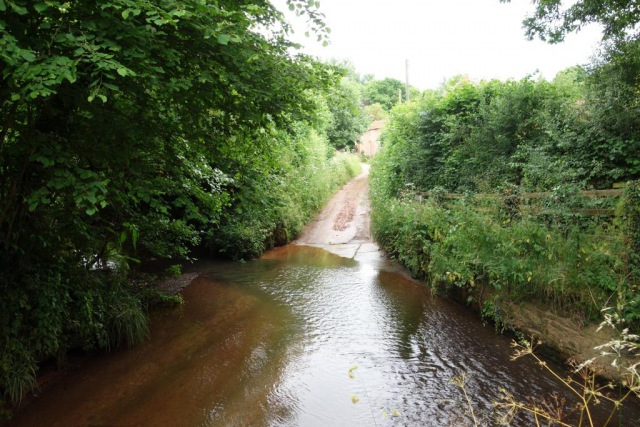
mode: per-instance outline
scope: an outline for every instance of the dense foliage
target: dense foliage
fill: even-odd
[[[532,39],[537,36],[542,40],[554,43],[563,41],[567,34],[579,30],[586,25],[597,22],[603,26],[603,35],[605,39],[614,38],[623,38],[637,34],[640,17],[638,0],[580,0],[569,2],[561,0],[535,0],[536,5],[533,15],[526,18],[523,23],[528,38]],[[505,4],[512,0],[499,0]],[[569,7],[563,7],[563,3],[569,3]]]
[[[370,117],[365,112],[362,106],[362,86],[357,80],[347,77],[341,80],[340,85],[335,88],[327,97],[327,105],[331,114],[331,119],[328,125],[327,133],[330,143],[336,148],[342,149],[343,148],[352,149],[355,143],[363,132],[368,127]]]
[[[368,82],[364,89],[364,101],[367,105],[379,103],[386,111],[390,111],[392,107],[400,102],[405,100],[405,84],[397,79],[391,78],[386,78],[382,80],[373,80]],[[413,100],[419,99],[420,93],[415,87],[410,87],[410,98]]]
[[[381,104],[377,103],[367,105],[364,109],[366,115],[373,121],[384,120],[388,118],[388,112],[383,108]]]
[[[492,295],[499,299],[540,301],[586,320],[599,316],[599,309],[617,299],[625,304],[627,320],[637,328],[640,324],[637,233],[637,181],[640,177],[639,143],[640,67],[637,41],[607,43],[597,59],[586,69],[576,67],[563,71],[551,82],[530,77],[519,81],[486,81],[475,83],[459,76],[435,92],[425,93],[423,101],[395,106],[383,137],[383,151],[375,160],[372,172],[373,233],[381,244],[416,275],[427,278],[435,288],[462,287],[473,298],[479,298],[480,284],[490,285]],[[605,189],[628,182],[623,197],[593,199],[584,197],[580,190]],[[579,212],[583,209],[615,209],[615,217],[585,216]],[[402,197],[405,190],[429,191],[429,199],[420,204],[411,196]],[[548,191],[548,197],[526,201],[522,193]],[[444,198],[445,193],[462,193],[464,198],[453,200]],[[490,308],[499,306],[491,300]]]
[[[635,49],[640,45],[635,43],[623,46],[625,54],[620,57],[616,46],[606,52],[602,63],[595,64],[589,73],[578,67],[560,72],[553,82],[530,78],[519,81],[494,81],[475,83],[463,79],[445,87],[441,93],[428,96],[421,102],[401,105],[392,111],[392,119],[385,137],[388,148],[386,155],[394,166],[389,172],[390,195],[408,184],[426,191],[440,186],[451,192],[490,191],[509,184],[522,186],[523,190],[536,191],[550,190],[561,184],[575,184],[584,188],[610,188],[614,183],[640,178],[640,162],[637,157],[640,147],[638,132],[640,98],[637,79],[640,69]]]
[[[0,293],[0,393],[17,401],[33,383],[37,362],[54,355],[62,358],[67,348],[110,348],[124,341],[131,344],[147,336],[146,306],[158,298],[137,271],[140,263],[160,259],[187,259],[192,248],[203,247],[237,258],[256,256],[273,244],[287,242],[336,187],[358,171],[354,160],[333,154],[327,144],[327,131],[341,109],[328,110],[326,97],[336,89],[342,70],[295,53],[296,46],[287,39],[288,26],[278,11],[267,1],[135,0],[50,1],[0,0]],[[322,41],[328,32],[314,2],[291,0],[288,5],[306,16]]]
[[[500,303],[526,300],[540,303],[585,322],[598,318],[602,307],[612,302],[611,298],[619,297],[627,303],[625,307],[628,321],[637,328],[640,320],[640,305],[638,281],[628,276],[630,264],[626,261],[630,248],[623,237],[625,229],[619,222],[628,211],[626,205],[621,204],[620,216],[613,222],[579,217],[563,206],[562,194],[554,194],[551,202],[542,215],[526,214],[512,218],[505,199],[481,203],[471,198],[445,203],[434,198],[418,204],[412,199],[387,199],[374,190],[373,231],[378,242],[417,277],[425,278],[435,290],[462,288],[469,297],[468,301],[488,301],[491,311],[483,314],[490,316],[498,313]],[[378,168],[374,173],[373,184],[377,189],[380,180],[385,180]]]

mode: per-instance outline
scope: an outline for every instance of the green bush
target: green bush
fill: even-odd
[[[580,314],[586,319],[597,318],[601,309],[610,298],[622,291],[628,296],[635,295],[634,287],[626,273],[627,264],[623,261],[627,252],[622,230],[618,226],[605,222],[586,225],[582,221],[576,225],[558,221],[546,223],[533,216],[512,217],[500,209],[500,204],[496,203],[491,212],[478,211],[478,207],[466,200],[449,203],[445,206],[430,200],[421,204],[414,201],[382,198],[373,194],[372,230],[378,242],[395,258],[409,269],[414,276],[426,279],[434,289],[441,290],[453,287],[462,287],[472,292],[479,284],[487,284],[512,301],[524,300],[545,302],[558,310]],[[633,305],[627,305],[629,320],[634,320],[640,310]]]
[[[122,342],[132,345],[144,339],[148,334],[148,319],[141,300],[139,289],[128,282],[124,275],[111,271],[90,271],[67,264],[61,259],[56,264],[38,265],[38,271],[28,271],[17,293],[14,289],[16,284],[4,279],[0,287],[3,297],[0,301],[0,321],[4,328],[0,340],[0,383],[5,397],[17,402],[34,385],[37,363],[51,356],[62,357],[68,348],[80,347],[86,349],[98,348],[107,349],[116,347]]]
[[[305,225],[326,203],[339,187],[361,172],[361,167],[358,157],[352,154],[336,153],[328,144],[325,138],[310,129],[300,129],[300,133],[293,138],[294,150],[281,152],[281,170],[269,176],[263,181],[255,181],[247,183],[243,194],[229,216],[212,235],[208,243],[210,248],[233,259],[244,259],[258,257],[266,250],[278,245],[286,244],[297,236]]]
[[[396,193],[408,185],[426,192],[438,186],[452,193],[477,192],[493,192],[508,184],[520,187],[525,191],[549,191],[560,185],[576,184],[583,188],[610,188],[616,182],[638,179],[640,175],[640,163],[637,159],[640,141],[637,133],[639,96],[637,90],[640,72],[636,54],[640,47],[640,41],[621,47],[611,47],[602,60],[593,64],[588,72],[577,66],[561,72],[552,82],[531,77],[516,81],[483,81],[475,83],[461,77],[454,78],[437,91],[428,94],[420,101],[396,106],[391,113],[391,120],[382,136],[383,145],[387,145],[387,186]],[[628,75],[631,68],[635,79]]]
[[[180,304],[180,297],[164,297],[134,282],[140,265],[153,260],[169,260],[173,264],[188,257],[194,248],[218,238],[222,247],[242,241],[240,252],[256,255],[267,246],[265,240],[287,241],[302,225],[311,205],[317,208],[333,184],[301,204],[302,192],[278,202],[275,196],[307,184],[293,182],[313,175],[303,139],[313,131],[325,139],[328,126],[342,111],[338,102],[330,112],[326,98],[337,91],[342,70],[291,50],[287,25],[270,2],[256,1],[212,3],[196,1],[82,0],[67,2],[0,1],[0,167],[0,398],[18,400],[33,384],[37,364],[48,358],[62,358],[67,348],[109,349],[123,342],[133,344],[148,335],[146,311],[149,304]],[[292,0],[292,6],[311,19],[321,40],[328,33],[314,3]],[[321,158],[328,159],[325,143]]]
[[[182,266],[179,264],[175,264],[170,266],[165,269],[164,274],[167,277],[175,278],[181,276],[182,272]]]
[[[637,328],[640,323],[640,299],[638,295],[638,210],[637,183],[628,184],[623,198],[587,199],[580,190],[609,188],[622,181],[636,181],[640,176],[638,119],[640,68],[640,41],[635,37],[608,42],[588,69],[573,67],[559,73],[553,81],[528,77],[519,81],[489,81],[473,82],[463,76],[453,78],[436,91],[426,92],[420,101],[394,106],[382,137],[383,148],[373,164],[371,176],[372,230],[381,245],[415,274],[428,280],[436,290],[459,286],[471,292],[480,283],[492,286],[497,294],[511,300],[541,301],[589,320],[599,316],[599,311],[612,297],[625,306],[627,319]],[[615,219],[583,216],[576,209],[614,209],[618,203]],[[430,192],[428,200],[423,205],[403,196],[405,190]],[[547,191],[551,196],[536,200],[525,200],[521,193]],[[447,193],[461,193],[465,198],[453,200],[442,197]]]

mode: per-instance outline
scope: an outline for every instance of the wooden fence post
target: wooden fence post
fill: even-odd
[[[629,182],[623,194],[623,199],[621,205],[622,208],[619,213],[623,216],[624,226],[624,237],[626,245],[629,251],[628,256],[629,272],[632,283],[640,284],[640,181]]]

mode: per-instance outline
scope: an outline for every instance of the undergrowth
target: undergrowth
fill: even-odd
[[[0,290],[4,296],[0,301],[0,322],[5,332],[0,338],[0,389],[3,399],[18,404],[24,395],[34,387],[39,363],[49,358],[63,359],[67,350],[72,348],[112,350],[122,344],[131,346],[149,337],[148,311],[153,307],[172,307],[184,303],[180,295],[168,295],[154,287],[152,278],[118,264],[106,269],[89,269],[75,264],[72,259],[60,259],[36,266],[24,275],[20,285],[0,276]],[[213,232],[209,242],[212,249],[235,259],[256,257],[275,245],[285,244],[295,237],[313,214],[319,210],[336,190],[362,171],[356,155],[336,153],[327,144],[325,139],[312,133],[308,141],[299,141],[298,154],[286,149],[287,158],[283,158],[284,169],[278,174],[272,174],[263,186],[255,185],[243,192],[232,215]],[[163,273],[168,277],[180,276],[180,265],[172,265]],[[0,408],[0,418],[10,416],[3,402]],[[20,292],[7,292],[17,288]]]
[[[250,189],[244,188],[243,197],[239,198],[233,210],[234,214],[221,223],[219,227],[213,231],[208,243],[211,249],[233,259],[244,259],[257,257],[270,248],[288,243],[300,233],[305,225],[326,203],[338,188],[360,173],[362,169],[357,155],[337,152],[328,146],[324,138],[312,131],[305,140],[293,141],[297,149],[285,151],[281,159],[283,169],[265,180],[253,181]]]
[[[576,314],[585,321],[599,319],[601,308],[611,299],[619,298],[625,301],[625,318],[632,326],[637,327],[640,316],[640,307],[637,294],[638,284],[630,270],[629,255],[633,239],[629,238],[628,229],[638,226],[630,223],[628,212],[633,212],[635,208],[628,204],[630,192],[618,202],[617,215],[613,220],[592,219],[572,214],[570,208],[559,201],[555,201],[555,210],[546,216],[525,214],[514,216],[505,209],[503,201],[485,202],[481,208],[470,198],[442,204],[436,197],[419,203],[411,199],[387,197],[376,184],[380,177],[374,167],[372,182],[372,230],[377,240],[391,256],[407,267],[414,276],[425,279],[435,290],[447,290],[455,287],[462,288],[473,298],[480,285],[490,285],[493,294],[512,301],[542,301],[557,310]],[[491,307],[484,305],[485,312]]]

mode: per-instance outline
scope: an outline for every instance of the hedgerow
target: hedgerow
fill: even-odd
[[[637,181],[640,176],[638,156],[640,144],[637,83],[640,70],[637,59],[638,40],[610,43],[589,68],[575,67],[562,72],[551,82],[530,77],[517,81],[491,81],[473,82],[463,77],[454,78],[437,91],[426,93],[423,100],[396,106],[383,136],[383,150],[373,164],[371,177],[372,219],[373,234],[385,249],[417,276],[427,279],[435,289],[462,287],[473,296],[480,285],[490,286],[499,298],[540,302],[588,321],[599,317],[602,306],[616,302],[625,307],[626,320],[637,328],[640,320],[637,244]],[[580,191],[615,187],[626,188],[622,197],[586,198]],[[524,193],[547,192],[547,196],[524,202]],[[422,202],[416,201],[415,192],[429,192]],[[456,199],[446,198],[447,192],[463,195]]]
[[[346,71],[296,52],[297,45],[289,40],[290,27],[269,1],[158,1],[140,0],[54,1],[0,0],[0,303],[0,398],[17,402],[34,384],[38,363],[49,358],[63,359],[68,348],[109,349],[122,343],[133,344],[148,336],[147,313],[148,305],[179,303],[181,299],[157,294],[140,272],[140,266],[159,259],[174,265],[193,256],[191,251],[203,247],[235,258],[256,256],[271,245],[288,241],[336,187],[355,173],[353,161],[334,155],[327,145],[328,128],[353,135],[348,126],[362,126],[361,122],[333,120],[341,105],[330,103]],[[288,4],[305,16],[322,41],[329,34],[314,2],[290,0]]]

